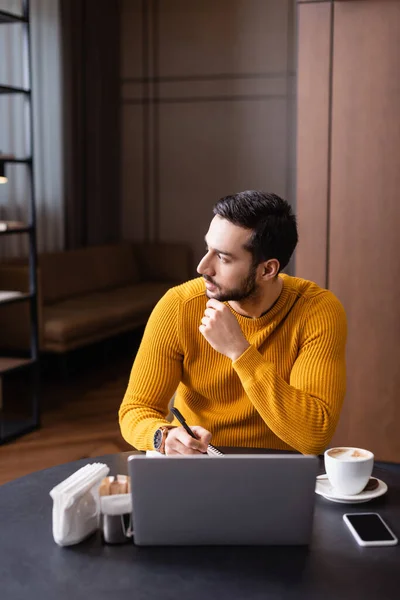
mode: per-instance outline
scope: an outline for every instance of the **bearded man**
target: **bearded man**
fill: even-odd
[[[206,252],[196,269],[201,276],[169,290],[155,307],[148,321],[119,413],[122,436],[138,450],[156,450],[167,455],[205,453],[212,437],[213,445],[222,446],[295,450],[305,454],[319,454],[326,448],[336,428],[345,393],[345,364],[346,318],[343,307],[334,294],[309,281],[283,274],[295,249],[298,239],[296,219],[289,204],[275,194],[252,191],[246,191],[220,199],[214,207],[214,217],[205,238]],[[174,404],[185,417],[197,439],[191,437],[178,421],[167,421],[169,401],[175,392]]]

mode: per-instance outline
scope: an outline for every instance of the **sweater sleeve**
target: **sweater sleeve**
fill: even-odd
[[[278,374],[274,364],[266,360],[254,346],[250,346],[232,365],[235,370],[249,399],[266,424],[276,435],[293,448],[305,454],[319,454],[326,448],[335,430],[344,398],[346,385],[345,348],[347,329],[345,312],[341,304],[333,294],[327,292],[313,298],[305,315],[300,339],[298,354],[291,370],[289,384]]]
[[[154,433],[159,426],[171,425],[166,419],[168,412],[168,405],[181,379],[183,358],[179,342],[178,325],[180,300],[173,288],[163,296],[154,309],[147,323],[141,344],[133,365],[128,386],[119,411],[119,421],[122,435],[126,441],[136,448],[142,450],[153,450],[153,439]]]

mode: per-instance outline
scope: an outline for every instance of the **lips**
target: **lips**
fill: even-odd
[[[214,284],[206,280],[205,281],[205,285],[207,289],[211,291],[217,289],[217,286]]]

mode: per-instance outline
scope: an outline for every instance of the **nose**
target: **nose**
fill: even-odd
[[[211,276],[215,274],[210,258],[209,253],[208,251],[203,258],[201,260],[197,267],[197,272],[201,275],[207,274],[207,275]]]

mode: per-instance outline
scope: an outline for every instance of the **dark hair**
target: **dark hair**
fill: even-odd
[[[253,233],[245,247],[252,253],[254,265],[273,258],[277,259],[280,264],[279,272],[286,267],[294,251],[298,241],[296,218],[289,204],[284,200],[275,194],[249,190],[221,198],[214,206],[213,213],[227,220],[233,224],[245,228],[253,230]]]

